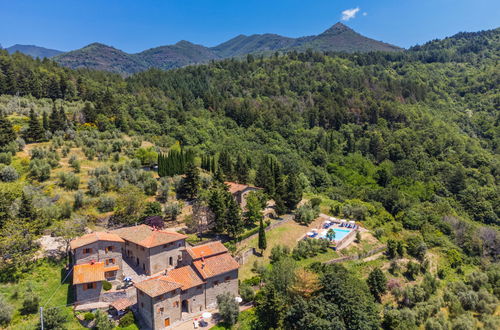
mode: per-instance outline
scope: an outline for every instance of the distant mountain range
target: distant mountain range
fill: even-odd
[[[360,52],[377,51],[401,51],[403,48],[368,38],[356,32],[342,23],[337,23],[319,35],[296,38],[291,38],[273,34],[240,35],[214,47],[207,47],[191,43],[187,41],[181,41],[175,44],[153,48],[134,54],[129,54],[113,47],[98,43],[94,43],[77,50],[64,53],[35,46],[24,46],[18,45],[8,48],[9,52],[11,48],[17,47],[16,50],[35,57],[51,57],[60,64],[74,69],[79,68],[84,68],[109,71],[121,74],[127,75],[146,70],[150,68],[169,69],[220,59],[243,56],[249,54],[269,54],[276,51],[303,51],[310,49],[318,51]]]
[[[23,45],[17,44],[7,48],[5,49],[11,54],[16,52],[20,52],[31,56],[35,58],[50,58],[63,53],[62,51],[51,49],[46,48],[33,45]]]

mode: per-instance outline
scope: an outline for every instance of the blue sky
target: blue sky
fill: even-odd
[[[317,34],[344,18],[344,23],[366,36],[405,47],[454,34],[460,31],[475,31],[500,27],[500,0],[362,0],[358,1],[320,0],[299,1],[294,0],[135,0],[0,0],[0,42],[5,48],[14,44],[32,44],[66,51],[79,48],[93,42],[101,42],[129,52],[138,52],[152,47],[174,43],[182,39],[212,47],[239,34],[274,33],[292,37]]]

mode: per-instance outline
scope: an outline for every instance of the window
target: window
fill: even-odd
[[[116,276],[116,271],[109,271],[105,272],[105,278],[112,278]]]
[[[159,313],[163,313],[164,312],[164,308],[162,307],[159,308]]]
[[[110,246],[106,247],[105,251],[107,252],[105,253],[112,252],[113,252],[113,246]]]
[[[109,258],[111,259],[106,259],[106,265],[115,264],[115,259],[113,258]]]
[[[85,283],[83,287],[84,291],[85,290],[95,289],[96,287],[96,283],[94,282],[92,283]]]
[[[231,279],[230,276],[227,276],[225,279],[225,281],[229,281]]]
[[[173,264],[173,258],[171,257],[169,257],[169,265],[172,266]]]
[[[214,281],[214,286],[218,285],[219,283],[219,281]]]
[[[173,303],[173,307],[178,308],[179,307],[179,303],[180,302],[176,301]]]
[[[92,252],[92,248],[85,248],[84,250],[83,248],[83,253],[86,254],[91,254]]]

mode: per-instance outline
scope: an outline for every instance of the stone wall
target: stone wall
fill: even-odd
[[[153,298],[150,297],[139,290],[137,290],[137,309],[141,318],[146,324],[149,328],[153,328]]]
[[[166,269],[172,269],[176,267],[182,263],[183,253],[182,251],[186,249],[185,243],[185,239],[173,242],[164,247],[163,245],[155,247],[150,250],[150,268],[152,274],[160,272]],[[172,261],[172,264],[169,262]]]
[[[203,283],[202,285],[195,287],[189,289],[181,292],[181,298],[180,296],[181,304],[182,309],[182,303],[185,299],[187,301],[188,313],[200,312],[205,309],[205,286]]]
[[[129,260],[135,265],[142,269],[145,273],[149,275],[157,273],[167,269],[173,269],[182,261],[183,255],[182,251],[185,250],[185,240],[178,240],[180,241],[173,242],[169,244],[157,246],[149,249],[128,241],[124,246],[124,253]],[[172,265],[170,265],[170,260],[172,260]]]
[[[206,284],[206,308],[213,308],[217,306],[216,298],[218,295],[226,292],[230,292],[236,296],[238,295],[238,269],[233,271],[229,272],[207,279]],[[225,278],[229,277],[229,279]]]
[[[117,266],[120,268],[116,273],[116,277],[121,277],[122,273],[122,243],[118,242],[104,241],[98,241],[73,250],[73,259],[75,264],[81,264],[90,263],[92,260],[98,262],[105,262],[105,272],[107,267],[113,266]],[[116,263],[112,264],[106,265],[106,260],[110,259],[114,259]],[[90,248],[93,250],[90,254],[84,253],[84,250]],[[112,247],[112,251],[111,249],[105,250],[109,247]]]
[[[100,299],[102,288],[102,282],[98,281],[100,282],[95,282],[96,284],[96,288],[94,289],[90,289],[84,290],[84,286],[87,284],[79,284],[75,285],[76,301],[79,303],[87,303],[100,301]]]
[[[165,319],[168,318],[170,319],[170,325],[177,321],[181,320],[181,310],[180,289],[170,292],[158,297],[154,298],[153,304],[154,324],[153,329],[165,329]],[[160,309],[163,308],[163,311]]]

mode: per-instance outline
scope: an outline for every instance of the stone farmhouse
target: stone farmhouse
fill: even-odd
[[[221,242],[212,242],[197,246],[190,246],[185,243],[186,236],[172,231],[155,229],[146,225],[140,225],[120,229],[109,232],[96,232],[82,236],[73,240],[70,245],[73,265],[73,283],[75,290],[77,303],[82,303],[110,301],[103,296],[102,284],[103,280],[118,281],[124,278],[123,265],[141,270],[146,276],[144,280],[134,284],[134,297],[137,301],[134,307],[145,325],[151,329],[164,329],[181,320],[184,313],[198,313],[210,308],[216,307],[216,295],[227,292],[238,295],[238,273],[239,265]]]
[[[225,184],[229,187],[229,191],[233,196],[236,200],[242,209],[244,209],[246,205],[246,198],[249,193],[253,191],[263,190],[262,189],[254,186],[232,182],[225,182]]]

